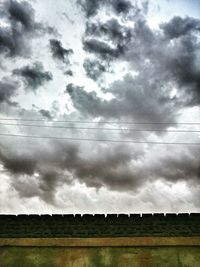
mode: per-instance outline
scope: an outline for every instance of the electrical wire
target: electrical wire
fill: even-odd
[[[172,130],[154,129],[145,129],[127,128],[109,128],[103,127],[105,128],[97,127],[84,127],[70,126],[46,125],[28,124],[21,124],[15,123],[17,124],[11,123],[1,123],[0,121],[0,125],[7,126],[12,126],[27,127],[46,128],[66,129],[79,130],[97,130],[116,131],[124,131],[143,132],[158,132],[177,133],[200,133],[200,130],[182,130],[184,129],[178,130]]]
[[[143,144],[162,145],[181,145],[196,146],[200,146],[200,143],[179,142],[161,142],[147,141],[129,140],[124,140],[106,139],[99,139],[83,138],[65,137],[47,136],[42,136],[26,135],[10,134],[0,133],[0,136],[9,137],[19,137],[23,138],[42,139],[52,139],[59,140],[78,141],[101,142],[116,143],[120,143],[139,144]]]
[[[200,122],[139,122],[113,121],[90,121],[72,120],[56,120],[46,119],[48,120],[42,119],[31,119],[13,118],[0,118],[0,121],[17,121],[36,122],[41,122],[64,123],[75,123],[98,124],[120,124],[139,125],[178,125],[200,125]]]

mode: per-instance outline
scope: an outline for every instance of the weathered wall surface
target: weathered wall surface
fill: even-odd
[[[72,215],[0,215],[0,267],[200,267],[200,213],[196,214],[192,213],[190,214],[132,214],[128,215],[124,214],[109,214],[106,216],[102,214],[91,215],[87,214],[83,215],[78,214]]]
[[[0,267],[200,267],[200,247],[126,247],[113,247],[109,248],[103,247],[78,248],[78,247],[73,248],[67,247],[0,247]]]

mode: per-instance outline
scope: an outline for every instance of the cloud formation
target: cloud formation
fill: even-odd
[[[181,36],[185,35],[191,32],[198,31],[200,31],[200,20],[189,17],[184,18],[177,16],[170,21],[170,22],[162,24],[161,27],[166,35],[171,39],[177,38]]]
[[[71,49],[66,49],[62,46],[61,42],[55,39],[51,39],[50,42],[50,46],[53,57],[62,61],[65,62],[69,63],[69,61],[68,57],[72,54],[73,54],[73,50]]]
[[[104,6],[111,8],[112,8],[115,13],[120,14],[126,14],[131,10],[132,6],[130,1],[126,0],[107,0],[109,1],[103,0],[96,0],[92,1],[88,0],[82,0],[77,2],[80,4],[82,8],[85,13],[86,17],[88,18],[97,14],[98,10]]]
[[[124,42],[129,42],[131,37],[131,29],[128,27],[120,25],[117,19],[112,18],[104,23],[99,22],[95,23],[93,22],[89,22],[86,24],[86,28],[85,32],[86,36],[101,36],[103,35],[107,37],[113,41],[119,43],[120,41],[126,43]]]
[[[31,90],[35,91],[46,82],[47,82],[51,81],[53,77],[51,73],[44,70],[42,63],[38,62],[37,62],[31,66],[28,66],[28,65],[20,69],[15,69],[12,74],[22,77],[27,90]]]
[[[84,42],[84,46],[86,50],[97,54],[104,58],[122,56],[122,60],[127,60],[131,66],[136,72],[135,76],[127,75],[122,83],[120,80],[115,82],[105,91],[113,94],[114,98],[109,101],[99,98],[95,92],[88,93],[79,87],[68,85],[67,90],[71,97],[75,107],[85,114],[98,117],[101,116],[108,118],[123,118],[128,117],[133,120],[154,122],[159,121],[169,121],[174,122],[178,111],[184,106],[193,106],[198,105],[199,101],[200,71],[199,64],[199,39],[191,34],[198,29],[199,21],[188,18],[183,20],[188,27],[182,27],[190,30],[180,30],[180,25],[178,17],[166,23],[160,26],[163,32],[157,31],[152,31],[144,20],[138,20],[131,32],[132,37],[125,50],[121,48],[117,49],[111,48],[101,41],[94,39]],[[84,65],[86,71],[94,80],[104,69],[97,68],[86,61]],[[92,24],[87,30],[91,35],[98,34],[100,28]],[[182,33],[177,35],[172,44],[170,40],[174,39],[174,35],[169,35],[169,29],[173,28]],[[171,96],[172,90],[172,83],[180,89],[180,93],[175,96]],[[118,40],[118,33],[113,36],[112,32],[112,40],[115,35]]]
[[[95,81],[100,77],[102,73],[106,72],[108,68],[108,66],[107,66],[102,62],[101,61],[87,58],[87,59],[84,60],[84,62],[83,66],[85,70],[87,76],[93,80]]]
[[[137,179],[140,175],[139,170],[135,171],[131,171],[131,162],[133,158],[137,159],[140,154],[136,151],[132,155],[122,147],[114,147],[109,149],[109,150],[101,148],[101,153],[97,155],[95,151],[93,156],[84,157],[80,148],[76,145],[61,143],[51,143],[51,148],[40,148],[37,145],[35,150],[31,153],[27,151],[19,153],[12,150],[8,152],[1,149],[0,156],[1,161],[6,171],[12,175],[13,185],[21,196],[29,197],[23,187],[29,186],[29,191],[33,193],[36,190],[30,190],[31,183],[28,185],[26,180],[31,178],[26,178],[23,185],[21,178],[21,175],[26,175],[30,177],[34,175],[34,179],[38,180],[39,184],[38,190],[34,193],[39,196],[44,193],[46,198],[49,202],[53,201],[53,196],[56,191],[57,186],[66,183],[70,183],[74,180],[78,180],[82,183],[84,183],[89,187],[100,188],[104,186],[117,190],[125,190],[137,188],[142,181],[142,176],[140,180]],[[18,182],[18,181],[20,181],[20,188]]]
[[[154,84],[149,84],[148,81],[143,79],[143,76],[134,78],[129,75],[124,78],[124,81],[115,82],[109,90],[114,96],[114,98],[108,101],[97,96],[96,92],[86,92],[83,88],[76,86],[72,84],[67,85],[66,91],[70,95],[74,105],[80,112],[86,115],[96,117],[103,117],[107,119],[113,118],[118,119],[129,118],[129,120],[137,121],[156,122],[174,122],[174,114],[176,111],[176,98],[170,98],[168,95],[164,96],[162,91],[158,94],[157,90],[159,90],[159,85]],[[148,88],[148,91],[144,93],[143,88]]]
[[[104,59],[110,60],[113,58],[117,58],[124,54],[125,51],[131,39],[132,34],[131,33],[131,29],[128,27],[120,25],[118,21],[117,20],[113,18],[104,23],[97,22],[99,23],[88,22],[86,25],[85,35],[85,39],[83,41],[83,46],[86,51],[90,53],[96,54],[96,56],[98,56]],[[101,40],[97,39],[100,37],[103,38],[103,37],[107,38],[105,40]]]
[[[30,50],[28,44],[30,38],[32,38],[38,34],[43,33],[41,34],[48,33],[54,33],[54,28],[46,26],[39,22],[36,22],[35,17],[35,12],[30,3],[26,1],[9,0],[7,1],[3,1],[0,7],[0,14],[2,14],[2,18],[7,22],[7,26],[0,26],[0,52],[7,56],[12,57],[19,56],[26,57],[30,54]]]
[[[51,120],[52,118],[50,111],[44,109],[40,109],[39,111],[42,116],[46,118]]]
[[[0,191],[0,197],[13,195],[16,203],[27,203],[28,207],[51,206],[53,212],[63,208],[68,212],[95,210],[98,203],[108,201],[103,210],[113,212],[113,196],[119,200],[121,209],[130,211],[134,203],[142,202],[143,206],[164,208],[169,207],[177,212],[174,207],[174,194],[180,206],[188,208],[189,202],[199,207],[198,195],[199,191],[199,150],[198,146],[168,145],[164,143],[199,143],[198,134],[189,130],[198,130],[198,126],[178,124],[182,122],[195,122],[199,119],[200,87],[200,18],[187,8],[187,17],[182,13],[186,8],[177,8],[173,1],[165,4],[174,6],[176,16],[162,13],[163,1],[159,1],[160,12],[152,1],[104,0],[59,1],[49,12],[49,0],[39,1],[8,0],[0,2],[0,106],[1,116],[19,125],[0,124],[0,134],[34,135],[38,138],[30,138],[3,136],[0,141],[0,173],[2,184]],[[127,143],[122,145],[105,142],[90,142],[83,139],[126,141],[135,140],[133,144]],[[56,140],[52,138],[73,138],[69,140]],[[119,198],[123,195],[126,199],[122,204]],[[190,200],[184,204],[186,194]],[[73,54],[73,61],[69,58]],[[51,141],[45,137],[52,137]]]
[[[18,82],[13,80],[9,77],[4,77],[0,82],[0,105],[4,103],[5,103],[11,106],[16,106],[17,104],[18,103],[14,101],[14,99],[17,94],[17,90]]]

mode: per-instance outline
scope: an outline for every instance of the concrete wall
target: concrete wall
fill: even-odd
[[[20,246],[12,247],[1,246],[0,249],[0,267],[200,267],[200,247],[185,246],[177,247],[72,247],[18,247]]]

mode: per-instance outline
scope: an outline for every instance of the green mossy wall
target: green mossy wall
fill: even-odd
[[[0,247],[0,267],[200,267],[200,247],[146,247],[138,248],[140,247],[122,248],[118,247],[108,248],[72,248],[66,247],[64,248],[58,247]]]

